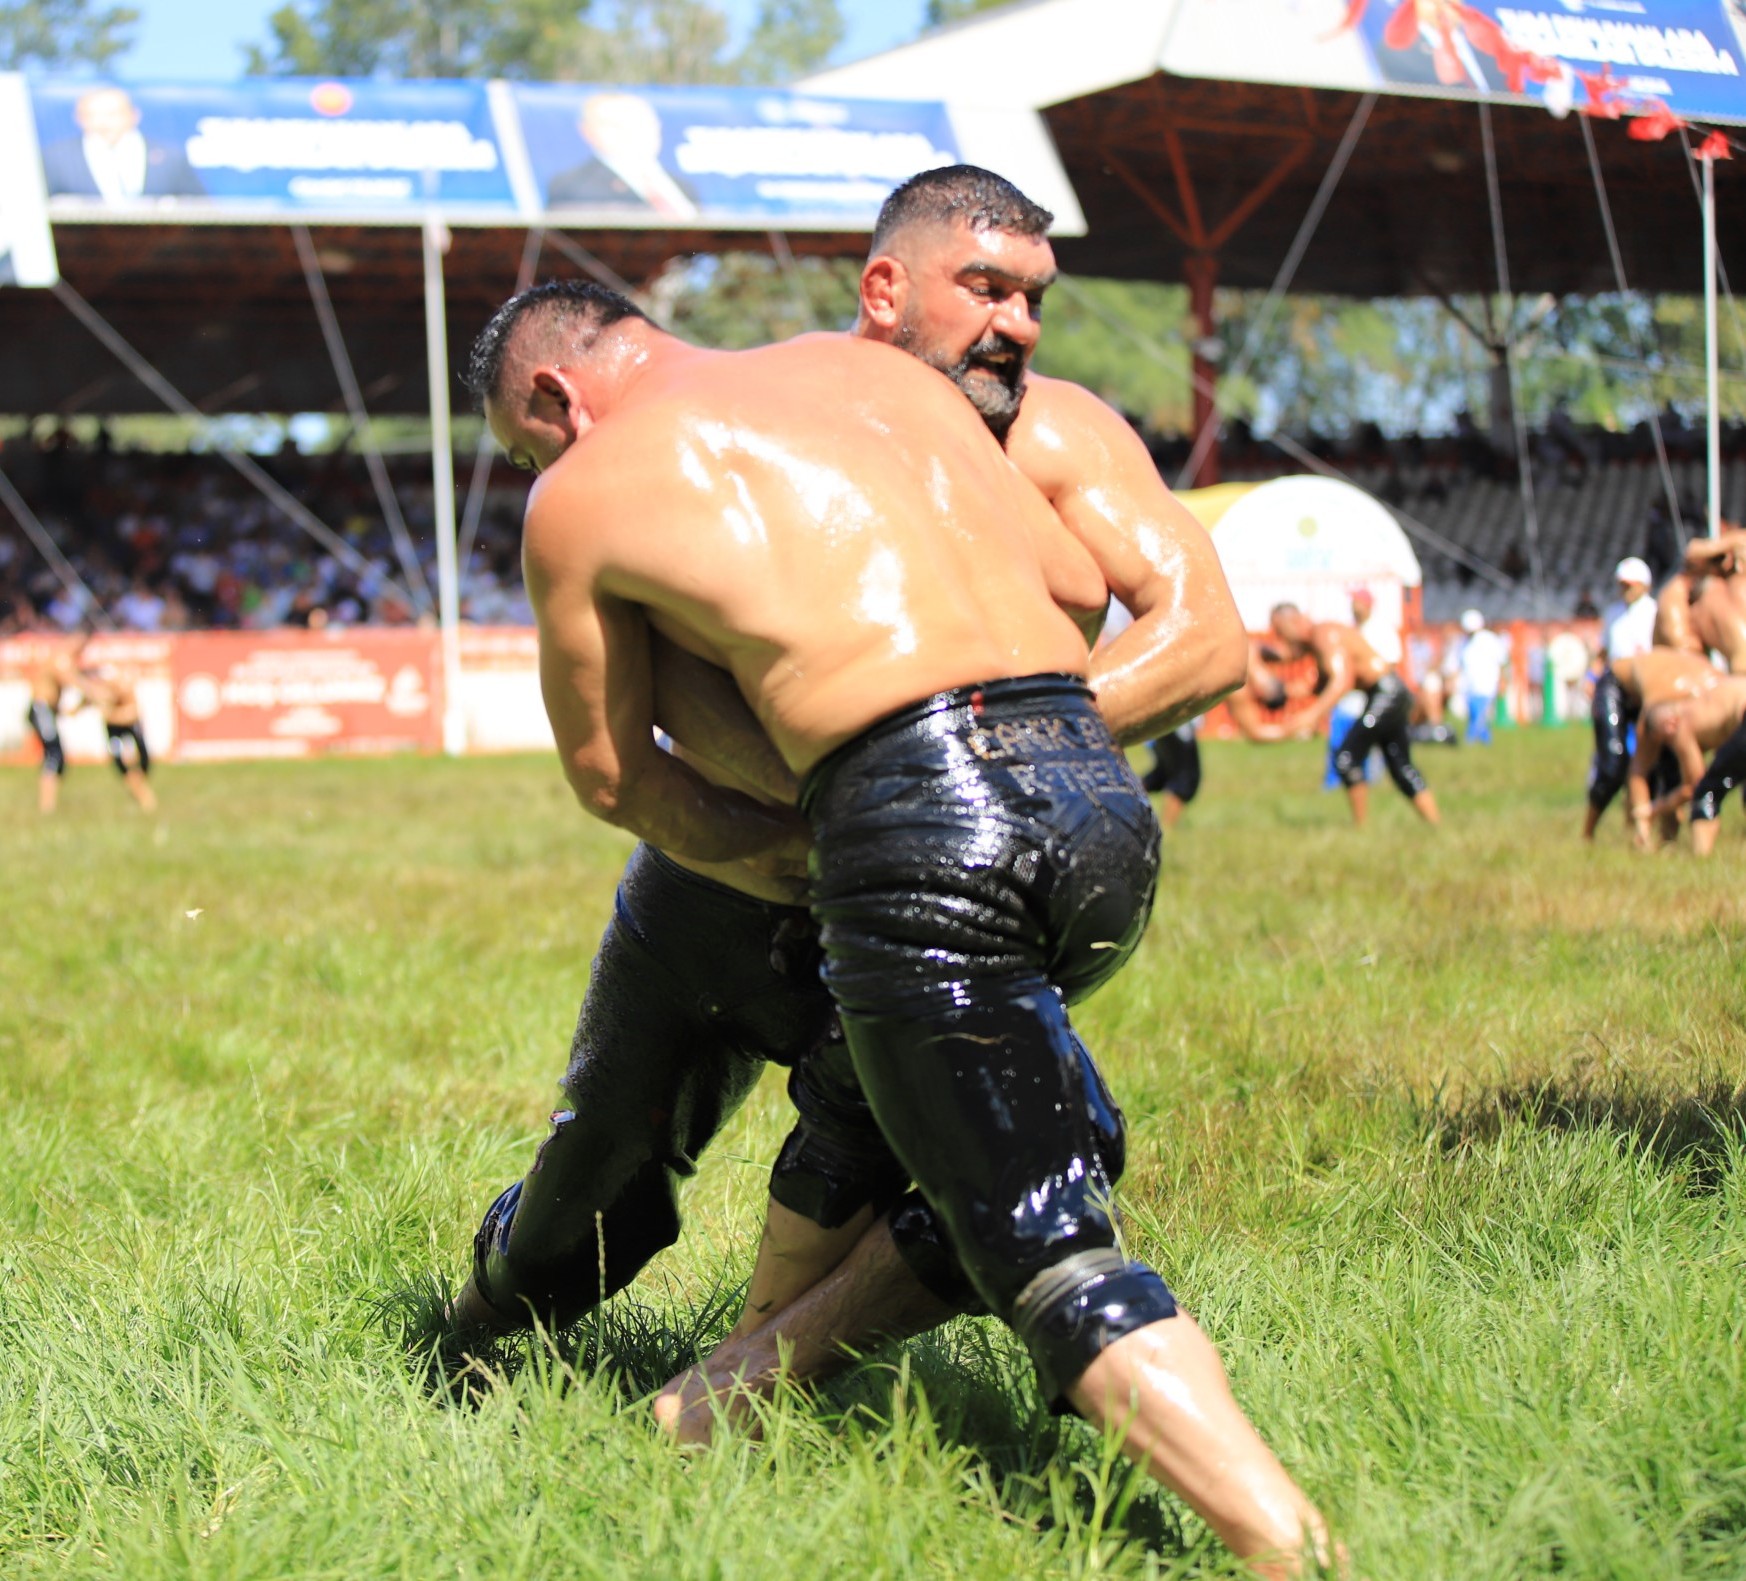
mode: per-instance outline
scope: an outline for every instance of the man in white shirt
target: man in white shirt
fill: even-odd
[[[1491,726],[1497,699],[1510,655],[1508,641],[1487,626],[1482,611],[1471,607],[1460,619],[1465,636],[1457,662],[1462,689],[1466,719],[1465,738],[1469,744],[1491,744]]]
[[[1650,594],[1651,576],[1646,562],[1635,556],[1620,561],[1615,572],[1620,597],[1602,615],[1603,669],[1595,686],[1591,714],[1596,744],[1589,774],[1583,839],[1592,841],[1601,815],[1624,786],[1631,754],[1626,735],[1635,722],[1637,712],[1609,667],[1614,661],[1634,658],[1652,649],[1657,606]]]
[[[1634,555],[1621,561],[1615,572],[1620,596],[1603,613],[1603,638],[1606,660],[1635,657],[1652,647],[1657,603],[1650,596],[1652,578],[1646,562]]]

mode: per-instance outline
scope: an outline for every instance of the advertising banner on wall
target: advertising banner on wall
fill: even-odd
[[[56,213],[85,206],[109,215],[151,216],[166,210],[287,211],[419,212],[435,204],[447,212],[514,210],[514,200],[484,83],[262,79],[235,85],[119,85],[86,81],[38,82],[32,91],[46,190]]]
[[[0,73],[0,286],[48,287],[58,278],[56,257],[48,219],[29,96],[23,76],[13,73]]]
[[[941,104],[821,98],[760,90],[516,84],[511,88],[540,206],[552,213],[578,211],[606,221],[661,222],[822,219],[869,224],[892,187],[921,170],[958,161],[952,124]]]
[[[186,634],[177,640],[172,658],[179,759],[298,758],[334,753],[372,754],[402,750],[435,751],[441,746],[441,684],[436,645],[429,632],[362,629],[318,635],[302,631]]]

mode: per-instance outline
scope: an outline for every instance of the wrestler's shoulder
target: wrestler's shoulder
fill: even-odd
[[[1056,467],[1093,466],[1115,452],[1144,452],[1144,444],[1132,424],[1123,414],[1080,384],[1033,373],[1028,375],[1020,413],[1007,440],[1007,450],[1023,471],[1031,461]]]

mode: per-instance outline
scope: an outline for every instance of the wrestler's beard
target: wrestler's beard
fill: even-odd
[[[893,343],[951,379],[972,404],[996,439],[1003,444],[1019,413],[1024,395],[1026,361],[1023,349],[1008,337],[995,332],[981,339],[954,362],[922,340],[913,324],[901,323]],[[1006,357],[1005,364],[996,364],[988,359]]]

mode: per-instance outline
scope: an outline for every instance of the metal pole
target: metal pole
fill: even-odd
[[[427,216],[422,227],[432,461],[434,521],[438,555],[438,596],[444,699],[442,734],[444,752],[457,756],[465,750],[465,724],[460,702],[460,681],[455,500],[449,395],[449,372],[442,259],[450,241],[448,230],[435,215]]]
[[[1719,434],[1720,416],[1718,386],[1717,263],[1714,186],[1714,158],[1701,160],[1703,167],[1703,189],[1707,415],[1707,515],[1709,536],[1716,537],[1720,530],[1721,475]]]

